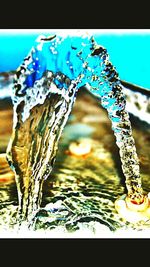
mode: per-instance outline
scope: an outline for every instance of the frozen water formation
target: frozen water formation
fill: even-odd
[[[139,163],[128,113],[126,110],[126,101],[118,74],[111,63],[106,49],[96,43],[93,36],[83,35],[79,35],[39,36],[30,52],[16,72],[14,79],[14,83],[12,96],[14,112],[13,125],[13,132],[7,150],[7,158],[9,163],[15,174],[19,201],[18,216],[19,224],[25,221],[31,226],[35,215],[40,206],[42,195],[42,186],[44,181],[50,173],[53,167],[55,161],[59,138],[66,123],[75,101],[78,90],[85,86],[98,100],[103,107],[107,110],[116,139],[116,143],[119,148],[120,158],[128,192],[125,198],[116,201],[116,208],[121,215],[126,217],[130,220],[127,214],[129,209],[132,214],[142,212],[146,217],[149,216],[149,212],[145,215],[145,211],[149,210],[149,198],[143,193],[139,168]]]

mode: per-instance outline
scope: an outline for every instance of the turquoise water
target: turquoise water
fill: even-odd
[[[106,48],[110,57],[111,62],[116,68],[119,73],[119,77],[123,80],[146,88],[150,88],[150,79],[148,78],[150,75],[150,70],[149,66],[150,58],[150,32],[144,33],[142,34],[135,31],[135,33],[123,33],[122,29],[122,34],[118,34],[113,32],[107,33],[98,33],[98,30],[94,35],[95,39],[98,43]],[[46,32],[42,31],[36,32],[32,31],[32,33],[27,31],[24,34],[23,30],[18,32],[11,32],[11,30],[6,32],[4,30],[0,32],[0,72],[7,71],[15,70],[21,63],[24,58],[28,53],[33,45],[35,40],[39,34],[43,34]],[[51,29],[49,32],[51,33]],[[57,29],[56,32],[57,35]],[[89,32],[92,33],[92,31]]]

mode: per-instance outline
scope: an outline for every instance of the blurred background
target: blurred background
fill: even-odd
[[[106,112],[90,94],[84,89],[79,91],[71,114],[61,137],[57,157],[53,171],[44,184],[43,193],[42,207],[37,215],[36,232],[50,237],[74,235],[77,237],[108,237],[115,236],[120,237],[120,235],[127,237],[135,236],[150,237],[150,220],[135,224],[124,221],[115,210],[114,203],[118,197],[126,193],[125,180],[121,168],[120,158],[113,133],[111,127],[111,123]],[[18,202],[17,192],[14,173],[10,168],[6,159],[6,149],[12,133],[13,115],[13,108],[10,96],[12,89],[13,76],[14,72],[28,54],[34,44],[37,37],[42,34],[49,35],[63,33],[76,35],[76,30],[14,30],[0,30],[0,144],[0,236],[10,236],[10,221],[15,219]],[[81,30],[94,36],[97,43],[105,47],[109,55],[111,63],[115,66],[121,80],[125,81],[130,84],[150,90],[150,69],[149,65],[150,59],[150,30],[94,30]],[[150,190],[150,181],[149,177],[150,169],[150,127],[137,120],[133,116],[132,121],[133,135],[135,139],[140,165],[143,188],[147,194]],[[86,142],[90,143],[90,151],[87,155],[79,156],[73,155],[69,152],[70,147],[73,142]],[[46,232],[39,232],[42,230]]]

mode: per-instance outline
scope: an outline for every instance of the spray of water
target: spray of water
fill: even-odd
[[[19,200],[18,217],[19,224],[25,221],[30,225],[33,225],[35,215],[40,206],[42,197],[42,186],[44,181],[50,174],[54,164],[60,136],[67,121],[78,91],[82,86],[86,86],[91,93],[97,97],[102,105],[108,112],[109,117],[112,123],[112,128],[116,137],[116,142],[119,148],[122,165],[122,169],[124,174],[129,197],[137,203],[141,203],[144,197],[141,182],[138,158],[132,133],[131,125],[128,114],[126,110],[126,101],[118,75],[110,61],[106,49],[101,46],[97,45],[93,37],[89,36],[58,36],[54,35],[49,37],[43,36],[39,36],[33,48],[22,64],[17,70],[14,80],[13,94],[12,98],[14,106],[13,131],[12,136],[7,149],[7,159],[15,174]]]

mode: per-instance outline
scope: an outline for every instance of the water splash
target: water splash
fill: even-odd
[[[126,110],[126,101],[117,72],[110,62],[106,49],[96,44],[93,37],[85,36],[71,36],[73,37],[53,36],[49,37],[41,36],[36,40],[38,41],[17,71],[14,81],[13,94],[14,113],[13,128],[13,133],[7,151],[7,155],[8,161],[15,173],[18,192],[19,203],[18,218],[20,225],[24,221],[28,221],[28,225],[32,225],[34,220],[35,215],[40,206],[42,197],[42,188],[44,180],[49,176],[54,164],[58,146],[58,142],[74,103],[78,89],[85,85],[89,89],[91,93],[97,96],[101,102],[102,106],[107,110],[112,123],[112,127],[116,138],[116,142],[120,150],[120,156],[122,163],[122,167],[125,177],[129,196],[137,202],[141,202],[143,194],[139,169],[139,164],[128,114]]]

